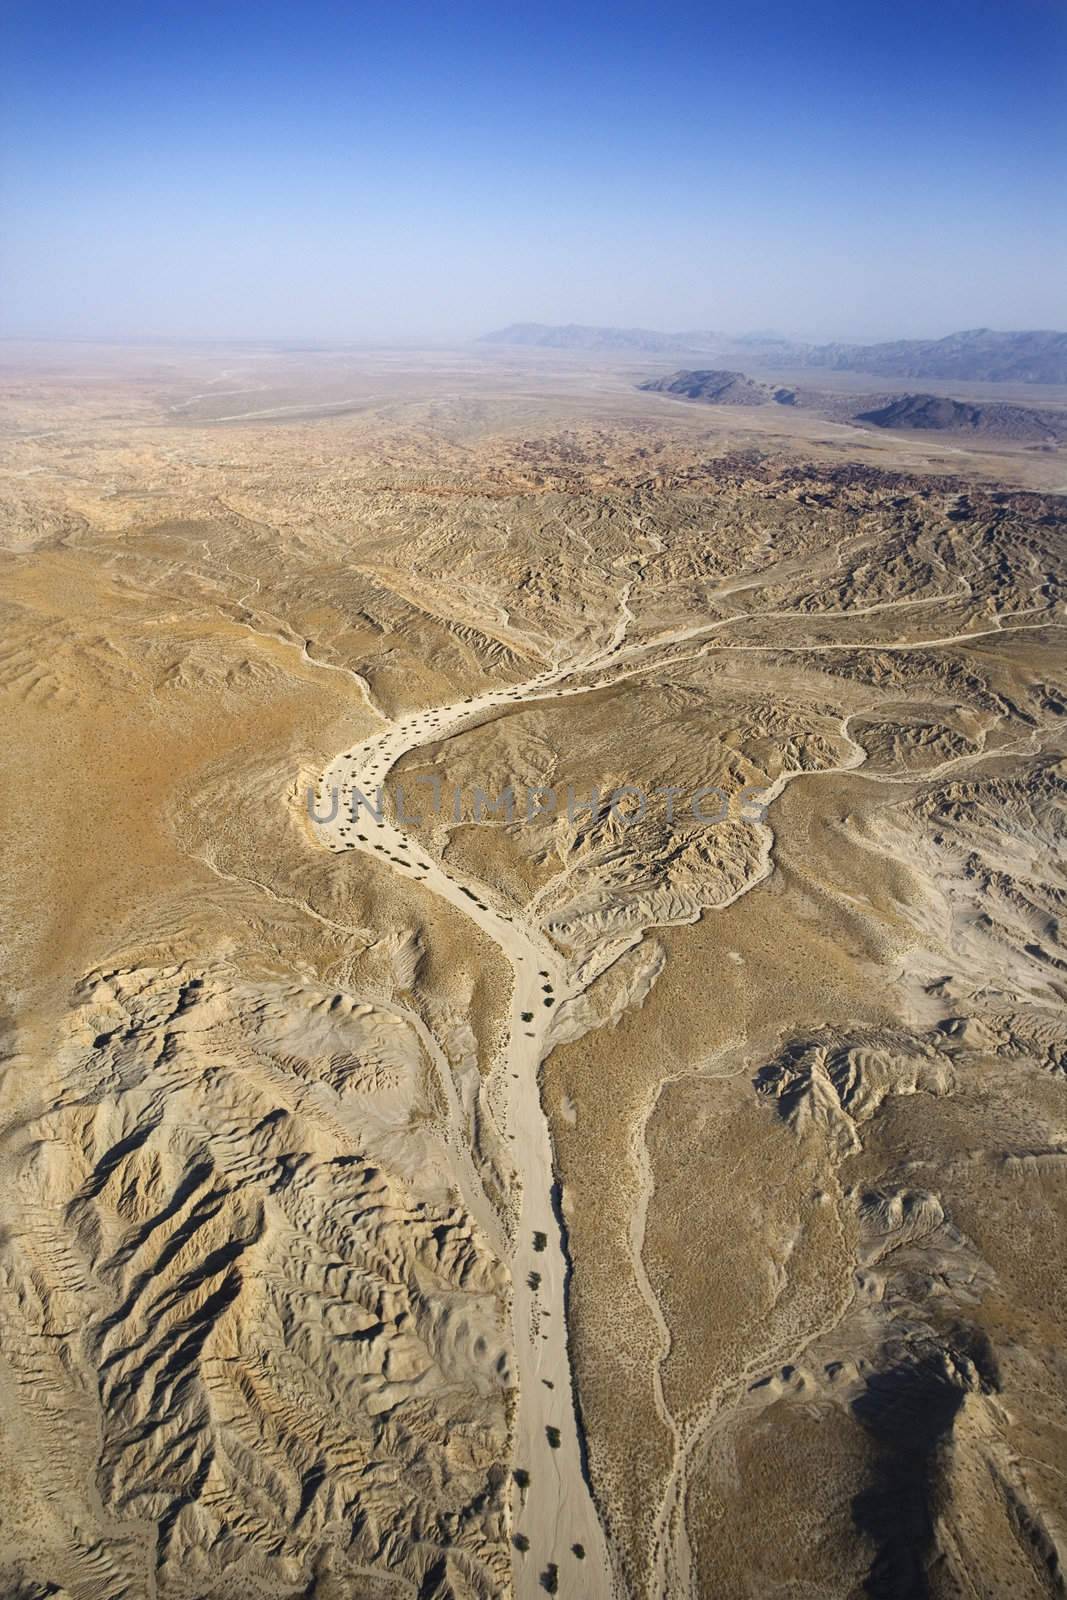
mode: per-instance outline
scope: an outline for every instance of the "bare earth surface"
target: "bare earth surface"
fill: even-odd
[[[1067,1366],[1063,1357],[1067,1138],[1064,910],[1066,449],[993,440],[887,435],[774,406],[691,406],[634,387],[650,370],[587,356],[499,349],[432,353],[6,345],[0,381],[5,829],[3,1071],[0,1081],[0,1595],[81,1600],[434,1600],[556,1593],[582,1599],[1060,1596],[1067,1525]]]

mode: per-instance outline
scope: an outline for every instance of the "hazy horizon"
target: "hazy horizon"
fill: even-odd
[[[98,7],[16,6],[5,31],[2,337],[450,344],[516,321],[741,332],[768,328],[811,341],[936,337],[973,326],[1010,330],[1067,327],[1067,227],[1061,180],[1067,137],[1067,13],[1052,4],[904,5],[870,16],[831,0],[798,11],[779,3],[732,8],[681,6],[662,18],[638,7],[534,6],[520,16],[470,4],[443,11],[419,3],[393,15],[316,1],[306,7]]]

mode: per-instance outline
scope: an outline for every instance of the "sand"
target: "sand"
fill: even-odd
[[[667,405],[618,363],[475,350],[406,356],[38,349],[8,365],[2,445],[8,829],[1,1162],[7,1193],[0,1356],[0,1588],[16,1597],[474,1596],[1059,1593],[1067,1398],[1062,1362],[1063,1088],[1064,509],[1062,452],[885,438],[816,419]],[[678,815],[523,814],[525,788],[675,790]],[[519,816],[473,815],[470,797],[511,784]],[[422,778],[467,796],[460,813],[427,814]],[[347,815],[351,786],[387,791],[383,817]],[[709,821],[687,799],[712,788],[726,808]]]

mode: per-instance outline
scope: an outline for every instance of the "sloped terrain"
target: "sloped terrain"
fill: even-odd
[[[792,404],[795,398],[793,392],[785,388],[774,389],[751,379],[742,372],[725,369],[698,369],[693,371],[682,370],[664,378],[647,380],[639,386],[643,391],[658,392],[719,405],[757,405],[775,401],[782,404]]]
[[[771,366],[820,368],[888,377],[1059,385],[1067,381],[1067,333],[1048,330],[1000,331],[982,328],[961,331],[936,339],[905,339],[873,344],[832,343],[816,345],[774,335],[735,336],[709,332],[662,333],[649,330],[517,323],[483,336],[487,343],[572,350],[667,354],[683,351],[721,356],[743,354],[747,362]]]
[[[857,412],[857,419],[884,428],[937,430],[955,432],[979,432],[1002,438],[1059,442],[1067,436],[1067,418],[1057,413],[1017,406],[998,404],[978,405],[935,395],[907,394],[872,410]]]
[[[1061,1296],[1067,1139],[1064,913],[1064,500],[983,480],[962,451],[951,476],[861,466],[842,451],[759,450],[708,415],[565,369],[513,380],[457,356],[365,366],[278,356],[88,354],[11,375],[2,452],[7,841],[0,1161],[8,1198],[0,1247],[0,1590],[85,1600],[493,1596],[1056,1595],[1063,1591],[1067,1401]]]

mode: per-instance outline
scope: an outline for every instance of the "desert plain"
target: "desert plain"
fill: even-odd
[[[0,1170],[0,1591],[7,1600],[473,1600],[552,1593],[587,1600],[1061,1596],[1067,1523],[1067,1357],[1063,1354],[1067,1125],[1064,911],[1066,446],[870,428],[777,406],[702,406],[639,387],[670,364],[505,348],[417,351],[6,343],[0,351],[5,861]]]

